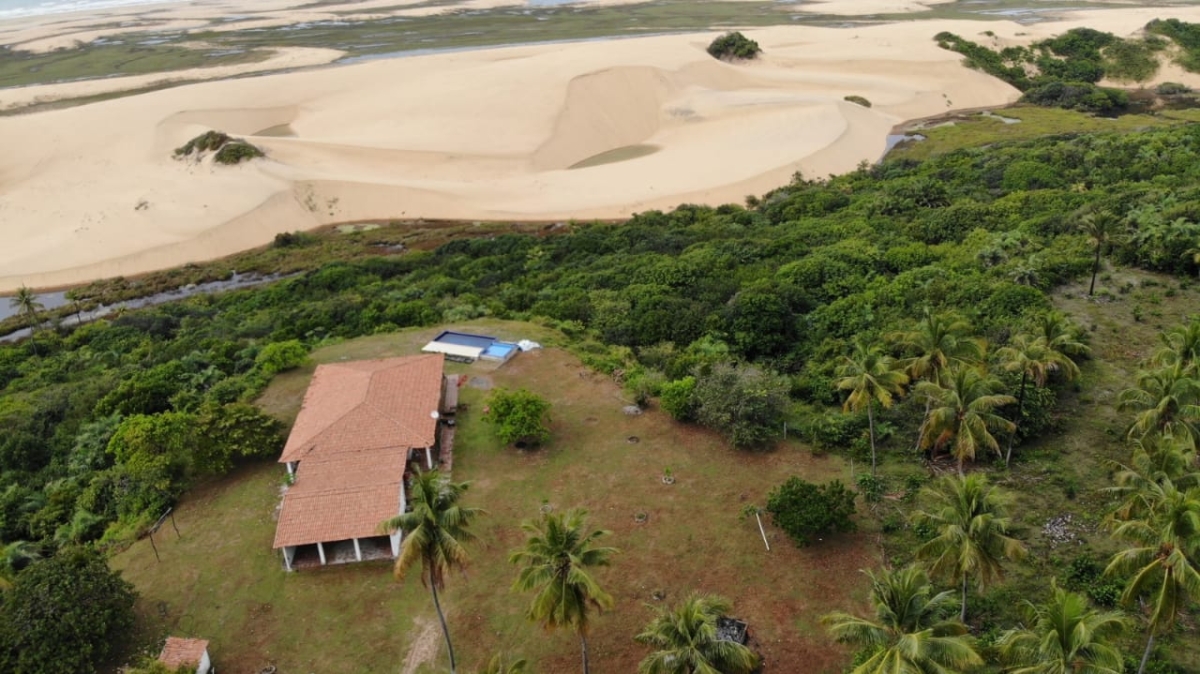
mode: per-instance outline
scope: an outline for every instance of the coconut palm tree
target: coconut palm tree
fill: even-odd
[[[886,338],[909,356],[899,361],[912,382],[922,380],[940,384],[944,374],[953,366],[963,367],[980,363],[987,347],[982,340],[972,336],[973,330],[971,323],[954,313],[935,314],[926,307],[918,324],[912,330],[889,333]],[[925,397],[925,411],[918,437],[918,447],[927,427],[932,400]]]
[[[910,566],[899,570],[885,570],[877,576],[866,571],[871,583],[870,599],[875,611],[874,620],[838,612],[821,617],[822,621],[838,641],[869,650],[870,654],[867,660],[852,670],[851,674],[905,674],[959,672],[981,665],[981,660],[963,623],[952,619],[956,606],[952,590],[935,594],[926,573],[918,567]]]
[[[1148,639],[1137,674],[1143,674],[1156,637],[1172,629],[1187,606],[1200,596],[1200,489],[1181,490],[1169,480],[1146,485],[1144,497],[1145,510],[1140,517],[1116,523],[1114,536],[1130,543],[1130,547],[1115,554],[1106,570],[1106,575],[1133,574],[1120,598],[1125,606],[1133,605],[1149,594]]]
[[[930,402],[930,409],[922,431],[920,447],[934,451],[946,447],[957,460],[958,472],[961,477],[965,460],[975,460],[979,448],[991,449],[999,454],[1000,448],[993,431],[1012,433],[1016,426],[996,413],[995,409],[1016,402],[1014,396],[994,393],[1001,386],[995,378],[981,373],[977,368],[957,367],[947,375],[943,385],[929,381],[919,383],[917,388]]]
[[[1200,362],[1200,318],[1193,318],[1189,323],[1172,327],[1160,334],[1160,340],[1163,344],[1155,354],[1152,360],[1153,364],[1161,366],[1168,366],[1180,364],[1186,369],[1190,369],[1194,373],[1197,366]]]
[[[38,312],[44,309],[44,305],[39,300],[37,295],[27,287],[22,285],[10,300],[10,306],[24,316],[31,332],[31,339],[35,339],[38,326]],[[36,350],[36,340],[33,346]]]
[[[1123,654],[1113,643],[1129,626],[1129,620],[1118,612],[1101,612],[1090,607],[1085,596],[1058,588],[1052,580],[1051,597],[1043,604],[1024,603],[1030,628],[1012,629],[1003,634],[997,644],[1010,674],[1124,674]]]
[[[1047,311],[1039,314],[1033,319],[1033,331],[1036,336],[1044,340],[1046,347],[1053,351],[1074,359],[1086,356],[1090,353],[1090,349],[1080,338],[1080,332],[1063,313],[1056,311]]]
[[[1121,222],[1118,217],[1108,211],[1090,211],[1079,218],[1078,227],[1088,238],[1090,243],[1094,246],[1095,252],[1091,281],[1089,288],[1089,296],[1094,295],[1096,277],[1100,268],[1103,251],[1116,239]]]
[[[1111,461],[1107,466],[1113,473],[1115,485],[1104,490],[1117,495],[1123,500],[1109,520],[1117,522],[1141,516],[1153,508],[1155,487],[1169,480],[1179,489],[1189,489],[1200,486],[1200,473],[1196,467],[1196,451],[1187,443],[1169,436],[1150,435],[1135,441],[1131,459],[1127,465]]]
[[[717,620],[731,611],[732,604],[719,596],[691,594],[674,608],[660,611],[645,629],[634,638],[638,642],[657,649],[640,662],[638,674],[749,674],[758,667],[758,657],[742,643],[719,638]]]
[[[922,494],[936,506],[932,511],[919,511],[914,514],[914,522],[937,530],[937,535],[918,549],[917,557],[928,561],[931,574],[960,583],[962,595],[960,621],[966,621],[968,583],[974,578],[981,587],[1003,578],[1003,561],[1022,559],[1026,553],[1024,545],[1008,535],[1010,522],[1006,512],[1009,499],[1000,489],[989,484],[985,475],[974,474],[965,477],[945,478],[934,488],[925,488]]]
[[[1019,372],[1021,377],[1017,398],[1016,421],[1005,452],[1005,465],[1009,467],[1017,426],[1021,421],[1027,384],[1031,380],[1038,387],[1044,387],[1050,375],[1055,372],[1062,372],[1067,380],[1074,379],[1079,373],[1078,366],[1065,354],[1050,348],[1044,338],[1024,333],[1014,336],[1009,345],[997,350],[996,354],[1004,369],[1009,372]]]
[[[1128,431],[1128,438],[1139,438],[1155,432],[1173,436],[1188,442],[1195,447],[1200,436],[1200,378],[1195,377],[1181,361],[1171,365],[1148,371],[1139,372],[1136,387],[1123,390],[1119,396],[1119,409],[1139,411]]]
[[[876,437],[873,411],[876,403],[886,410],[892,406],[895,397],[903,394],[904,386],[908,381],[908,376],[903,372],[894,368],[894,361],[877,347],[864,345],[861,341],[855,339],[853,356],[845,356],[837,371],[840,378],[835,382],[836,389],[849,392],[842,410],[860,412],[865,408],[868,416],[873,476],[876,472]]]
[[[496,654],[483,669],[479,670],[479,674],[528,674],[528,662],[524,659],[509,660],[504,654]]]
[[[451,674],[456,673],[456,660],[445,617],[439,601],[438,590],[444,588],[446,573],[467,563],[468,555],[463,544],[474,537],[469,529],[472,522],[482,511],[477,508],[463,507],[460,502],[468,487],[468,483],[454,483],[436,470],[415,474],[410,488],[411,504],[407,511],[384,522],[381,527],[388,532],[401,531],[404,538],[394,568],[396,580],[402,580],[413,567],[420,565],[422,583],[429,587],[447,645]]]
[[[611,533],[603,530],[586,531],[586,510],[576,508],[561,514],[544,514],[540,520],[523,522],[522,527],[529,535],[524,547],[510,553],[509,561],[522,567],[513,588],[518,591],[535,593],[527,613],[528,619],[541,623],[547,630],[562,627],[571,627],[580,636],[584,674],[589,672],[587,637],[591,609],[601,611],[612,607],[613,599],[590,574],[592,568],[609,565],[611,556],[618,552],[615,548],[598,546],[597,542]]]

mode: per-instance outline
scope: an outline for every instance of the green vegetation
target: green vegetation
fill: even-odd
[[[719,638],[717,622],[732,610],[732,604],[726,599],[712,595],[693,594],[688,595],[678,606],[660,611],[643,632],[634,637],[636,641],[657,649],[643,660],[638,667],[639,674],[691,674],[699,672],[720,672],[728,674],[750,674],[758,669],[760,664],[757,656],[743,644]]]
[[[113,656],[118,655],[134,623],[134,593],[131,585],[109,569],[104,557],[95,550],[72,548],[43,561],[33,563],[18,575],[11,589],[0,595],[0,668],[13,674],[86,674],[98,671]]]
[[[417,473],[413,478],[411,485],[411,501],[408,511],[381,524],[381,529],[390,532],[400,531],[403,535],[400,553],[395,562],[394,573],[397,580],[402,580],[416,566],[420,567],[422,584],[430,590],[447,648],[451,673],[456,672],[456,659],[444,612],[439,601],[438,590],[444,588],[447,573],[465,566],[469,557],[464,544],[475,538],[471,528],[472,521],[481,513],[481,509],[462,506],[460,501],[470,485],[466,483],[454,483],[435,470]]]
[[[242,258],[306,271],[271,285],[127,312],[71,330],[49,325],[33,340],[0,348],[0,539],[54,560],[76,545],[132,547],[115,558],[151,602],[165,596],[228,643],[240,668],[251,669],[255,644],[234,645],[246,625],[257,625],[249,600],[289,613],[311,605],[368,616],[353,642],[406,644],[405,624],[390,638],[373,626],[429,604],[402,587],[385,607],[346,588],[347,580],[380,590],[361,569],[282,582],[269,552],[269,510],[277,501],[279,476],[238,465],[278,449],[279,431],[250,401],[289,421],[312,366],[305,362],[375,355],[383,348],[411,350],[424,325],[517,318],[530,337],[569,346],[579,361],[551,349],[488,373],[500,387],[521,388],[556,404],[551,435],[537,455],[509,453],[471,411],[461,416],[458,470],[481,479],[480,576],[445,590],[447,623],[486,625],[462,662],[478,667],[529,626],[495,570],[522,516],[567,494],[616,534],[632,572],[594,578],[614,597],[641,597],[662,587],[683,597],[715,573],[731,598],[775,587],[773,601],[753,606],[777,658],[820,643],[808,622],[770,619],[823,591],[822,612],[844,606],[847,585],[820,585],[804,574],[822,548],[771,550],[782,561],[764,566],[758,533],[736,521],[740,501],[765,502],[763,474],[796,475],[809,484],[846,479],[845,465],[876,459],[876,475],[851,475],[865,502],[857,519],[894,569],[920,562],[936,582],[955,585],[988,661],[998,662],[993,645],[1022,619],[1015,597],[1046,598],[1045,576],[1109,609],[1119,602],[1145,637],[1111,636],[1123,655],[1141,650],[1147,667],[1194,669],[1197,653],[1185,613],[1195,601],[1195,441],[1200,428],[1195,283],[1200,225],[1200,128],[1181,124],[1136,131],[1051,136],[943,151],[920,163],[904,155],[823,182],[797,178],[746,208],[732,205],[642,213],[620,225],[576,223],[532,236],[518,227],[450,225],[403,234],[400,226],[292,237]],[[162,544],[167,554],[189,550],[208,584],[154,567],[136,534],[179,499],[192,508],[195,539]],[[348,640],[335,625],[315,617],[310,627],[262,624],[294,666],[329,672],[345,666],[348,644],[326,645],[328,656],[302,646],[307,628]],[[647,617],[617,604],[594,622],[592,635],[626,672],[647,654],[630,639]],[[518,654],[555,672],[574,666],[574,646],[555,636]],[[875,566],[860,536],[836,540],[839,566]],[[647,400],[647,414],[629,419],[620,414],[621,385]],[[891,629],[896,642],[947,621],[940,617]],[[859,665],[889,658],[890,639],[859,652]],[[143,281],[142,289],[210,271],[197,267]],[[213,519],[229,523],[230,542],[198,533]],[[654,410],[654,396],[665,410],[725,435],[674,422]],[[138,292],[133,282],[112,281],[86,291]],[[965,472],[929,491],[929,473]],[[896,369],[885,406],[875,385]],[[8,565],[14,588],[33,566]],[[239,596],[238,604],[215,606],[213,591]],[[679,474],[669,489],[657,479],[665,465]],[[716,494],[716,506],[697,513],[696,499]],[[463,390],[470,407],[483,407],[483,393]],[[856,494],[842,485],[837,502],[851,505]],[[754,566],[756,578],[740,580],[734,570]],[[264,493],[246,497],[239,478]],[[178,610],[157,624],[180,625]],[[731,452],[730,445],[775,452]]]
[[[803,547],[832,534],[852,532],[858,528],[854,519],[856,494],[836,480],[823,484],[815,484],[793,476],[768,495],[766,510],[772,515],[773,522],[789,535],[797,545]]]
[[[271,50],[256,50],[228,49],[214,47],[200,48],[175,44],[135,45],[93,43],[79,47],[40,53],[0,50],[0,87],[19,86],[85,79],[164,72],[194,68],[221,66],[264,61],[271,55]],[[157,41],[158,36],[147,37],[145,41]],[[172,42],[180,39],[179,35],[173,35]]]
[[[849,95],[844,97],[844,100],[867,108],[871,108],[872,106],[871,102],[864,97],[856,95]]]
[[[584,674],[589,674],[589,657],[587,639],[592,611],[599,612],[613,608],[613,597],[604,590],[591,574],[591,569],[610,565],[610,557],[618,553],[617,549],[595,544],[612,533],[604,530],[587,531],[585,509],[572,509],[564,513],[545,513],[538,521],[526,521],[521,526],[529,534],[524,546],[510,554],[509,562],[522,567],[512,589],[519,592],[532,592],[534,596],[526,613],[529,620],[539,624],[547,630],[570,628],[580,639]]]
[[[911,566],[895,570],[884,570],[877,575],[867,571],[871,586],[870,599],[875,612],[875,620],[861,618],[847,613],[835,612],[821,618],[838,641],[856,645],[863,649],[862,661],[851,674],[883,674],[900,671],[969,671],[983,664],[965,625],[952,619],[955,609],[952,591],[936,592],[924,570]]]
[[[514,390],[498,389],[489,398],[485,419],[494,426],[496,434],[505,444],[523,447],[537,447],[550,438],[550,429],[548,423],[551,403],[525,389]]]
[[[1183,67],[1190,72],[1200,72],[1200,25],[1188,23],[1173,18],[1164,20],[1156,19],[1146,25],[1146,31],[1151,34],[1164,36],[1172,41],[1180,48],[1174,59]]]
[[[199,157],[208,152],[214,152],[214,162],[225,165],[233,165],[247,160],[266,156],[260,149],[240,139],[235,139],[220,131],[210,130],[190,140],[184,145],[174,150],[174,156],[178,158],[189,157],[194,154]]]
[[[756,58],[762,50],[756,41],[746,38],[741,32],[733,31],[714,39],[707,48],[707,52],[715,58],[725,60],[746,60]]]

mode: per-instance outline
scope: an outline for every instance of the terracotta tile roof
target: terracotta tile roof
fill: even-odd
[[[355,451],[383,447],[429,447],[434,444],[437,422],[429,414],[437,409],[441,396],[443,356],[439,353],[408,357],[321,365],[317,368],[279,462],[290,462],[304,459],[315,453]]]
[[[207,640],[172,637],[168,637],[160,654],[157,659],[173,670],[187,665],[198,666],[201,661],[209,643]]]
[[[433,446],[438,422],[429,414],[438,408],[443,380],[441,354],[410,357],[319,366],[280,461],[299,461],[295,482],[284,495],[273,548],[381,535],[379,524],[400,512],[400,487],[409,450]]]

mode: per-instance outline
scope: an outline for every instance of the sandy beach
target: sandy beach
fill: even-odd
[[[738,65],[715,61],[704,50],[717,32],[445,53],[195,84],[67,109],[0,118],[6,152],[0,155],[0,293],[22,285],[44,288],[137,273],[218,257],[269,242],[276,233],[353,220],[422,218],[536,220],[612,218],[689,203],[734,203],[786,183],[795,171],[817,178],[879,159],[891,127],[902,121],[963,108],[1001,105],[1016,100],[1018,92],[1000,81],[961,66],[959,55],[938,49],[931,37],[944,29],[978,40],[989,29],[998,41],[1029,42],[1082,25],[1128,35],[1158,15],[1200,22],[1200,9],[1115,9],[1072,14],[1070,20],[1031,26],[1005,22],[917,21],[856,28],[779,27],[745,32],[765,49],[762,60]],[[172,149],[210,128],[246,137],[268,156],[233,168],[172,158]],[[842,100],[849,95],[865,96],[874,105],[870,109]],[[1173,69],[1170,76],[1200,85],[1200,78]]]

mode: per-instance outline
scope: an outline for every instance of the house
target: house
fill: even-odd
[[[426,355],[321,365],[315,371],[298,416],[279,461],[287,466],[290,484],[282,499],[273,548],[282,551],[285,569],[393,557],[399,554],[401,533],[382,532],[380,523],[404,512],[407,501],[405,479],[414,471],[434,468],[440,413],[444,393],[443,354]]]
[[[209,643],[208,640],[173,637],[168,637],[157,660],[173,672],[185,667],[189,668],[194,667],[196,674],[209,674],[212,670],[211,662],[207,649]]]

